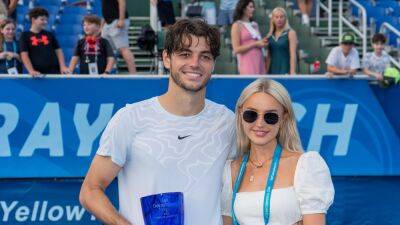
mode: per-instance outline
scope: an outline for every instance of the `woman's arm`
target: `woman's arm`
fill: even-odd
[[[223,220],[223,225],[232,225],[233,221],[232,223],[232,218],[228,216],[222,216]]]
[[[240,27],[239,23],[235,22],[232,26],[231,32],[232,46],[234,53],[234,54],[238,54],[243,53],[253,48],[258,47],[264,47],[262,46],[262,42],[261,40],[244,45],[240,45]]]
[[[289,71],[291,75],[297,74],[296,73],[296,64],[297,56],[296,58],[297,44],[297,36],[295,31],[294,30],[290,30],[288,35],[289,41],[290,60],[290,71]]]
[[[317,214],[311,214],[303,215],[303,225],[325,225],[326,223],[325,218],[325,214],[319,213]]]

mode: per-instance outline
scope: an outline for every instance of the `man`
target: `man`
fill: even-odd
[[[340,46],[333,48],[329,54],[326,60],[328,73],[328,76],[335,75],[355,75],[359,67],[360,69],[360,61],[358,52],[356,48],[354,47],[355,43],[355,36],[351,33],[344,33],[341,38],[341,42]]]
[[[128,33],[130,22],[128,13],[126,10],[126,0],[102,0],[102,12],[104,19],[105,23],[103,27],[102,33],[102,37],[108,40],[112,46],[114,50],[118,50],[121,55],[125,61],[128,68],[129,74],[135,74],[136,72],[135,60],[133,55],[129,48],[129,37]]]
[[[119,110],[109,123],[102,136],[99,148],[82,186],[80,200],[83,206],[106,224],[125,224],[144,225],[140,202],[140,197],[167,192],[184,192],[184,225],[221,225],[220,200],[222,173],[226,159],[235,147],[234,114],[225,107],[205,99],[205,87],[211,76],[220,47],[220,38],[218,30],[207,25],[204,21],[183,19],[170,26],[166,37],[163,55],[164,66],[170,70],[168,90],[164,95],[129,105]],[[118,174],[119,202],[119,214],[104,194],[104,190]]]
[[[43,8],[37,7],[29,11],[29,18],[31,22],[30,30],[22,33],[20,39],[20,51],[22,61],[29,73],[31,75],[35,77],[44,74],[59,74],[61,73],[66,74],[70,73],[68,69],[65,65],[64,56],[62,50],[59,45],[57,40],[53,34],[45,29],[47,25],[49,15],[47,10]]]
[[[12,20],[16,21],[16,10],[18,2],[18,0],[3,0],[4,3],[6,7],[7,11],[7,15],[8,17],[14,19]]]
[[[217,21],[217,23],[220,27],[221,25],[221,31],[224,32],[226,26],[230,26],[234,21],[233,20],[233,16],[238,0],[222,0],[220,6]]]

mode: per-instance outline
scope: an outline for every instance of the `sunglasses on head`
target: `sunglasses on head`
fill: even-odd
[[[242,117],[244,121],[248,123],[252,123],[256,121],[258,118],[258,114],[256,111],[252,110],[246,110],[242,113]],[[273,112],[266,112],[263,116],[264,120],[267,124],[272,125],[276,124],[279,120],[279,116],[277,113]]]

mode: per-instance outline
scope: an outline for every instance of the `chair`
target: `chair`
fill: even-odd
[[[63,25],[65,24],[61,24],[57,26],[55,32],[58,35],[78,35],[82,34],[83,30],[82,26],[80,25],[75,25],[69,24]]]

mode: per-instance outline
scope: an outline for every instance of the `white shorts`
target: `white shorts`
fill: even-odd
[[[123,48],[128,48],[129,46],[129,38],[128,31],[130,24],[130,19],[125,19],[125,25],[122,29],[118,28],[117,27],[118,20],[114,20],[113,22],[109,24],[105,23],[102,30],[102,37],[108,40],[112,47],[114,51]]]

